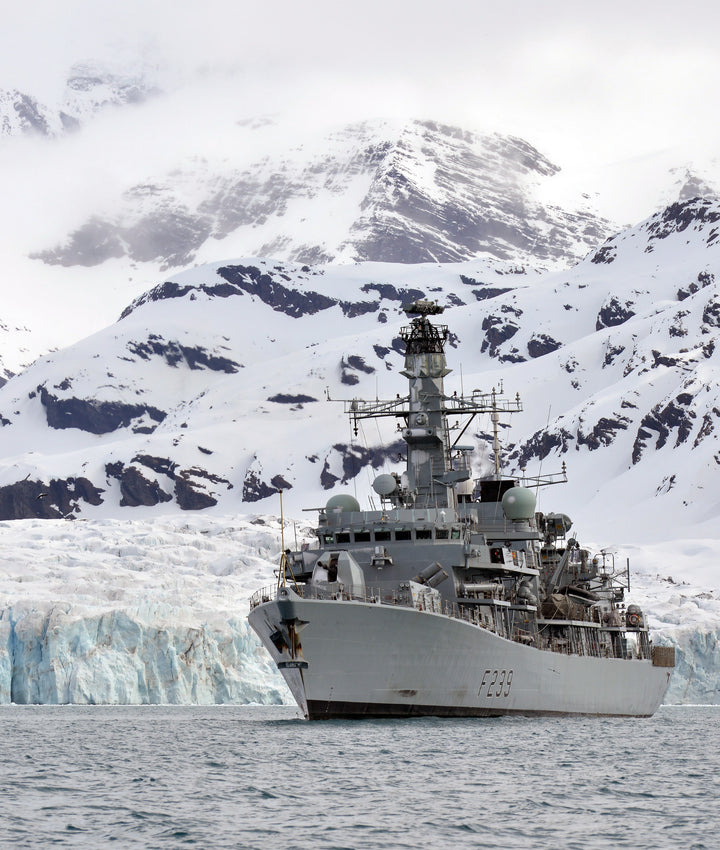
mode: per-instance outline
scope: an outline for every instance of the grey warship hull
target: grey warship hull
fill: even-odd
[[[300,708],[309,719],[341,717],[490,716],[509,714],[573,714],[647,716],[654,713],[667,690],[674,662],[673,648],[652,646],[642,610],[623,601],[630,586],[629,566],[616,565],[614,552],[602,549],[594,555],[567,534],[573,525],[568,515],[535,512],[537,488],[566,479],[565,475],[515,479],[500,474],[499,416],[523,410],[519,401],[507,402],[495,391],[445,394],[447,327],[430,323],[428,316],[443,312],[441,307],[422,300],[404,308],[415,319],[399,332],[406,345],[404,376],[408,379],[408,395],[389,400],[345,402],[356,433],[361,419],[395,418],[407,449],[405,471],[378,474],[372,485],[381,505],[364,512],[353,495],[336,494],[320,509],[315,533],[318,545],[283,551],[277,586],[251,598],[249,621],[282,672]],[[474,481],[470,456],[475,447],[458,443],[478,414],[491,416],[494,471]]]
[[[671,670],[650,659],[602,658],[552,652],[509,640],[472,623],[440,613],[375,602],[303,599],[288,587],[285,594],[253,608],[249,622],[271,652],[301,710],[310,719],[367,717],[543,715],[564,714],[650,716],[657,710],[668,687]],[[302,624],[298,637],[302,648],[302,659],[279,651],[270,638],[291,621]]]

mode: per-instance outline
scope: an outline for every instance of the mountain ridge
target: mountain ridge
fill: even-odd
[[[619,481],[636,504],[647,502],[646,533],[652,524],[651,498],[671,514],[683,507],[685,526],[706,522],[714,509],[711,479],[719,460],[720,385],[716,341],[720,324],[718,201],[696,199],[672,206],[608,240],[569,270],[539,273],[490,259],[454,264],[362,264],[316,267],[252,258],[203,266],[176,275],[134,301],[116,324],[36,364],[0,388],[0,412],[6,456],[0,471],[0,516],[116,515],[118,510],[243,510],[285,490],[290,506],[303,507],[342,485],[369,492],[363,468],[380,470],[396,458],[401,445],[394,436],[347,440],[340,411],[319,399],[378,394],[380,382],[402,392],[402,381],[392,374],[402,367],[402,301],[422,296],[442,303],[451,332],[447,359],[468,381],[485,388],[503,383],[527,396],[522,419],[504,438],[504,466],[520,475],[571,459],[580,479],[564,486],[585,517],[613,516],[626,502],[616,494]],[[477,476],[488,470],[487,425],[473,432],[481,440],[473,469]]]

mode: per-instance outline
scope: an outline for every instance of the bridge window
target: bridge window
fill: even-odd
[[[371,536],[370,531],[366,530],[361,531],[356,531],[354,535],[355,542],[368,542],[371,540]]]
[[[416,539],[420,540],[431,539],[432,537],[432,530],[428,528],[420,528],[416,530]]]
[[[412,535],[410,529],[397,529],[395,535],[396,540],[410,540]]]
[[[389,541],[391,538],[391,532],[388,530],[375,530],[374,536],[376,541]]]

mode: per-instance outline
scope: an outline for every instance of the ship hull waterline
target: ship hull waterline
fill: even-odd
[[[308,719],[434,716],[443,717],[474,717],[512,715],[597,715],[646,717],[654,714],[666,693],[672,669],[655,666],[648,660],[569,655],[540,649],[508,640],[466,621],[408,607],[352,601],[303,599],[289,589],[283,589],[284,597],[255,606],[248,620],[278,665],[298,705]],[[288,636],[289,626],[295,634],[295,653],[288,651],[292,636],[278,647],[277,634]]]

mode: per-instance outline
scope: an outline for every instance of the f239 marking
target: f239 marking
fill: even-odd
[[[485,696],[489,698],[494,698],[507,697],[510,693],[513,677],[513,670],[491,670],[487,669],[484,673],[478,693],[478,696]]]

